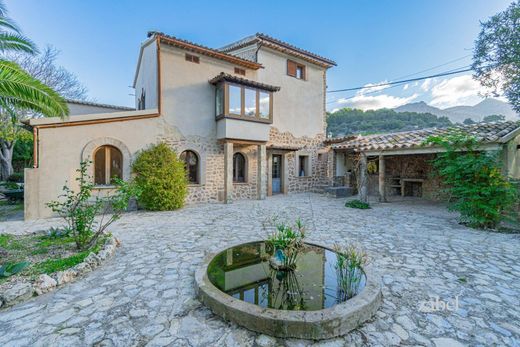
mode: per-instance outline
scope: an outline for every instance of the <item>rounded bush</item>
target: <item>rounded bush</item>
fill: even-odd
[[[161,143],[153,146],[140,152],[132,166],[132,171],[136,175],[135,182],[142,192],[138,200],[139,205],[148,210],[160,211],[177,209],[183,206],[187,191],[187,178],[183,162],[178,157],[176,153],[165,143]]]

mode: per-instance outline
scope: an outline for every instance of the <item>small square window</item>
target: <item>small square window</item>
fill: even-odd
[[[186,53],[185,56],[185,60],[190,62],[197,63],[197,64],[201,62],[200,61],[199,57],[191,54]]]
[[[305,80],[306,78],[306,69],[305,65],[300,64],[290,60],[287,60],[287,73],[288,75],[296,78],[299,79]]]
[[[235,67],[234,70],[235,74],[236,74],[244,76],[246,75],[246,70],[241,68]]]

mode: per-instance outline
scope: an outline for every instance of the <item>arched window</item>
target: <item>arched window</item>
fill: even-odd
[[[122,179],[123,156],[120,150],[113,146],[105,145],[97,148],[94,154],[94,183],[97,185],[111,185],[113,178],[117,178]]]
[[[246,172],[246,161],[244,155],[240,153],[235,153],[233,156],[233,182],[245,182]]]
[[[196,153],[190,150],[187,150],[181,153],[180,158],[185,163],[185,167],[189,183],[193,183],[195,184],[199,183],[199,159]]]

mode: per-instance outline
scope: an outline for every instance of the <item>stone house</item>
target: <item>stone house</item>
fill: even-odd
[[[432,171],[431,161],[437,153],[443,152],[444,148],[423,145],[428,136],[440,136],[455,129],[475,136],[481,144],[479,149],[489,151],[499,151],[502,158],[502,168],[505,175],[514,180],[520,179],[520,120],[494,123],[481,123],[470,125],[461,125],[450,128],[440,128],[361,136],[351,136],[343,138],[329,139],[325,141],[332,148],[334,155],[333,163],[334,187],[329,189],[338,195],[351,193],[357,190],[356,168],[359,164],[359,179],[366,184],[359,189],[364,189],[367,195],[378,195],[381,201],[386,201],[388,196],[409,196],[422,197],[435,200],[444,198],[439,194],[441,185],[438,179],[431,175]],[[363,172],[367,175],[366,179],[361,178]]]
[[[218,49],[213,49],[158,32],[150,32],[140,48],[134,82],[136,101],[136,110],[120,109],[100,104],[75,105],[71,116],[65,119],[54,118],[32,119],[26,123],[34,134],[34,168],[25,170],[25,219],[48,217],[52,214],[45,203],[58,197],[65,182],[74,186],[77,168],[82,160],[92,160],[91,173],[98,193],[102,194],[113,189],[111,178],[115,176],[124,179],[131,178],[131,164],[137,153],[152,144],[165,141],[185,160],[189,183],[187,202],[229,202],[240,199],[264,199],[267,195],[319,190],[329,184],[333,162],[327,154],[329,149],[325,144],[325,102],[327,69],[336,65],[333,61],[263,34],[257,34]]]

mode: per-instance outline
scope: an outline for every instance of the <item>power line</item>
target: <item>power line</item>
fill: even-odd
[[[447,62],[430,68],[416,72],[416,73],[406,75],[395,78],[396,79],[400,79],[409,77],[414,76],[418,74],[426,72],[437,69],[437,68],[452,64],[452,63],[457,62],[464,59],[469,57],[473,55],[471,54],[469,54],[464,56]]]
[[[376,84],[374,85],[349,88],[327,91],[327,93],[333,93],[358,90],[371,88],[385,86],[390,86],[396,84],[411,82],[432,78],[446,76],[466,72],[473,70],[470,68],[466,68],[464,69],[449,72],[445,72],[432,75],[424,76],[410,79],[402,80],[391,82]]]
[[[389,87],[378,90],[371,91],[364,93],[361,94],[364,95],[368,95],[376,93],[381,92],[384,90],[390,89],[401,86],[407,83],[408,82],[401,82]],[[327,102],[326,104],[329,104],[334,103],[340,100],[347,100],[355,98],[359,94],[354,94],[354,95],[347,97],[340,97],[333,100]],[[445,73],[457,71],[461,69],[467,68],[471,65],[468,65],[468,66],[456,68],[457,69],[448,70],[443,73]],[[373,86],[368,86],[370,87],[365,87],[368,89],[372,87]]]

